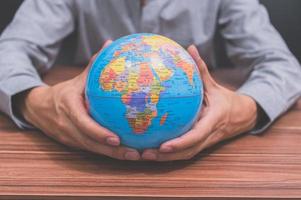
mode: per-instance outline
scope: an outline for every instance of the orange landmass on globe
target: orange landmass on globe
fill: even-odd
[[[134,118],[127,118],[130,125],[133,129],[134,133],[139,134],[140,134],[144,133],[151,124],[152,119],[155,117],[153,113],[152,112],[148,112],[146,113],[140,113]]]
[[[189,81],[192,86],[193,84],[193,80],[194,66],[190,63],[187,62],[183,59],[178,56],[175,57],[176,66],[180,67],[184,72],[188,78]]]
[[[142,63],[138,66],[140,66],[139,77],[137,81],[137,83],[141,86],[150,86],[152,83],[154,78],[151,68],[149,67],[147,63]]]
[[[166,113],[161,117],[160,122],[161,127],[165,122],[167,118],[168,114],[169,113]]]

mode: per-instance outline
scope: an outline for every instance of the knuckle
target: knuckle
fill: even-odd
[[[83,133],[91,138],[96,141],[102,143],[106,143],[106,139],[107,139],[109,135],[104,132],[104,131],[97,129],[98,128],[93,126],[89,123],[86,123],[85,120],[81,121],[81,119],[79,123],[78,121],[77,124],[79,128]]]
[[[88,126],[89,122],[86,117],[85,114],[75,110],[76,109],[70,109],[69,111],[69,115],[73,123],[76,123],[79,127],[80,128],[84,130],[86,130]]]
[[[64,93],[61,91],[59,91],[58,94],[59,97],[61,102],[64,103],[68,103],[69,101],[69,97],[68,93]]]
[[[58,131],[56,135],[54,136],[55,138],[56,139],[60,142],[68,146],[73,146],[73,147],[75,146],[71,139],[69,138],[65,132]]]
[[[70,112],[72,116],[73,121],[79,125],[82,125],[82,121],[81,116],[77,113],[73,112],[75,111],[70,111]]]
[[[184,160],[189,160],[193,158],[196,154],[194,151],[191,151],[187,152],[184,156]]]
[[[66,103],[64,102],[68,101],[68,93],[64,87],[62,88],[60,87],[56,89],[54,95],[55,93],[55,99],[59,102]]]
[[[61,138],[59,139],[60,141],[61,142],[66,145],[69,146],[74,147],[75,146],[74,143],[70,140],[71,139],[67,137],[62,134],[61,133],[59,137]]]
[[[71,138],[69,133],[69,129],[66,125],[62,123],[62,124],[58,126],[60,127],[56,129],[55,133],[52,134],[54,137],[62,143],[67,145],[71,146],[72,138]]]
[[[56,120],[56,124],[59,130],[63,132],[65,132],[67,128],[66,125],[67,127],[66,121],[62,118],[60,118]]]
[[[100,148],[96,145],[87,141],[88,140],[78,139],[77,142],[80,147],[85,150],[91,152],[102,155],[106,155],[101,148]]]
[[[125,160],[124,154],[125,154],[124,150],[120,148],[113,148],[112,146],[110,154],[111,156],[112,157],[119,160]]]
[[[96,152],[97,147],[96,149],[95,146],[96,145],[90,144],[92,143],[88,141],[90,140],[83,138],[79,138],[81,139],[77,139],[79,140],[77,141],[82,148],[92,151]]]
[[[90,129],[86,127],[83,127],[87,125],[79,125],[79,128],[81,132],[92,140],[94,141],[102,144],[105,143],[105,138],[104,135],[103,137],[101,133],[97,133],[93,130]]]
[[[125,160],[125,159],[122,153],[117,151],[119,150],[115,148],[111,148],[107,149],[108,148],[101,149],[96,147],[86,146],[85,148],[89,151],[95,152],[95,153],[106,156],[112,158],[120,160]]]
[[[220,130],[216,132],[215,137],[213,137],[213,139],[218,138],[225,138],[228,134],[228,132],[226,128],[221,130]]]
[[[191,146],[188,144],[182,143],[184,144],[175,144],[172,146],[172,150],[175,152],[179,152],[182,151],[187,148]]]
[[[77,126],[82,129],[85,127],[86,121],[85,123],[84,119],[80,113],[75,111],[75,110],[71,108],[70,110],[69,108],[68,115],[73,124],[79,125]]]
[[[58,105],[58,109],[61,111],[65,112],[67,114],[73,114],[69,112],[74,109],[73,103],[74,105],[74,99],[75,99],[74,95],[68,94],[69,93],[75,93],[71,91],[65,91],[66,94],[59,94],[57,100],[58,98],[57,102],[59,102]]]

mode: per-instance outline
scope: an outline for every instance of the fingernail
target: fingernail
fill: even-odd
[[[107,144],[111,145],[112,146],[118,146],[119,144],[119,139],[114,137],[110,137],[106,139]]]
[[[173,148],[170,146],[163,146],[160,148],[160,152],[168,153],[173,151]]]
[[[143,154],[143,159],[148,160],[156,160],[157,159],[157,155],[153,153],[148,152],[148,153]]]
[[[133,151],[128,151],[130,152],[126,152],[124,156],[126,160],[138,160],[140,156],[139,155],[138,153]]]

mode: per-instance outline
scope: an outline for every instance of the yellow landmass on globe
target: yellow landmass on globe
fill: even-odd
[[[128,69],[128,84],[126,89],[127,91],[127,93],[132,93],[139,90],[139,86],[137,82],[139,77],[139,73],[138,75],[137,71],[130,69]]]
[[[171,44],[171,45],[175,46],[180,47],[177,43],[166,37],[161,36],[157,35],[154,35],[150,36],[143,36],[142,39],[143,42],[151,46],[153,51],[157,51],[165,45]]]
[[[118,57],[117,59],[113,59],[102,72],[99,80],[102,87],[105,90],[112,91],[110,90],[116,89],[119,91],[121,91],[124,87],[124,83],[121,82],[116,84],[116,82],[114,81],[116,77],[123,73],[125,69],[125,63],[126,65],[125,57]]]
[[[163,63],[164,63],[163,59],[159,56],[157,52],[153,52],[151,53],[146,55],[147,58],[151,59],[151,63],[155,63],[157,65],[153,66],[153,70],[155,71],[159,78],[161,82],[169,80],[173,75],[173,71],[165,66]]]

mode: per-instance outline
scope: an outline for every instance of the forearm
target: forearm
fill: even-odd
[[[35,87],[40,86],[45,84],[41,80],[39,75],[36,69],[32,64],[29,54],[30,52],[28,48],[30,47],[25,48],[26,46],[25,42],[17,41],[11,41],[0,39],[0,110],[10,116],[16,124],[20,127],[30,127],[26,123],[14,115],[13,108],[13,104],[12,100],[13,96],[21,92],[29,89]]]
[[[41,100],[37,99],[32,100],[32,95],[43,88],[48,87],[46,86],[37,86],[18,93],[16,95],[12,96],[12,101],[11,99],[12,105],[12,111],[14,116],[15,116],[22,121],[27,123],[30,124],[32,124],[31,123],[27,116],[28,110],[30,106],[30,103],[28,102],[36,101],[38,104],[40,101]]]
[[[39,74],[45,72],[53,65],[61,43],[62,39],[74,30],[74,23],[72,6],[72,1],[46,1],[25,1],[19,9],[10,25],[5,29],[0,38],[0,110],[10,116],[19,127],[30,127],[14,115],[12,98],[16,95],[26,90],[36,87],[45,85],[40,78]],[[48,22],[46,27],[44,24]]]
[[[263,131],[267,127],[278,117],[288,109],[298,98],[301,94],[301,68],[299,63],[289,50],[279,33],[275,29],[270,22],[266,9],[257,1],[231,0],[222,1],[220,16],[218,21],[221,28],[222,35],[226,42],[227,54],[236,66],[240,67],[253,68],[248,79],[237,92],[251,97],[255,100],[262,112],[263,120],[258,120],[262,124],[257,124],[256,128],[251,132],[256,133]]]
[[[245,95],[237,95],[236,98],[233,98],[232,108],[230,111],[229,124],[231,124],[231,127],[236,127],[231,129],[232,132],[237,133],[241,133],[249,131],[254,128],[257,122],[258,118],[258,108],[256,102],[252,97]]]
[[[248,80],[239,88],[238,93],[242,94],[247,95],[253,98],[261,109],[261,120],[259,120],[257,126],[251,133],[258,133],[262,131],[267,127],[278,117],[283,113],[288,110],[293,103],[300,97],[301,93],[301,70],[300,66],[293,56],[286,58],[286,55],[281,55],[279,54],[274,57],[267,55],[260,64],[256,65]]]

